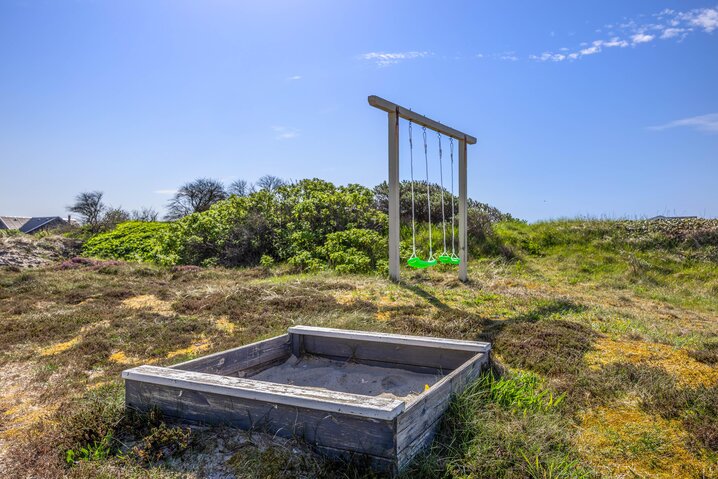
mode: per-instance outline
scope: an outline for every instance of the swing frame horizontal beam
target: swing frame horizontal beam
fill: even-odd
[[[394,112],[400,117],[419,125],[433,130],[458,140],[465,140],[467,144],[475,144],[478,140],[472,136],[438,122],[418,113],[382,98],[375,95],[368,96],[368,103],[374,107],[389,113]]]

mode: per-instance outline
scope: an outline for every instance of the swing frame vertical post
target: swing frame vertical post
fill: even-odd
[[[459,182],[459,256],[460,260],[459,269],[459,277],[460,281],[464,282],[468,281],[467,265],[468,261],[467,239],[467,146],[466,139],[459,139],[459,146],[458,176]]]
[[[388,112],[388,202],[389,230],[389,274],[391,279],[398,282],[400,279],[400,255],[399,251],[400,241],[400,186],[399,163],[399,115],[397,110]]]
[[[400,189],[399,166],[399,119],[403,118],[416,124],[453,138],[459,142],[459,160],[458,171],[459,193],[459,279],[464,282],[468,280],[467,269],[468,256],[467,251],[467,145],[477,143],[477,138],[467,134],[377,96],[372,95],[367,98],[370,105],[388,113],[388,157],[389,161],[388,182],[389,240],[389,273],[391,280],[400,281],[400,258],[399,254],[400,240]]]

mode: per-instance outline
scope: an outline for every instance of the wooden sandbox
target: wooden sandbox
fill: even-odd
[[[368,461],[375,469],[394,473],[406,466],[417,453],[431,442],[441,417],[453,395],[458,393],[489,364],[490,343],[298,326],[289,328],[287,334],[168,367],[142,366],[124,371],[127,406],[142,411],[157,407],[168,417],[187,422],[226,425],[304,440],[322,454],[338,459]]]

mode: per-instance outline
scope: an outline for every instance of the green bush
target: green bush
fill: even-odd
[[[131,221],[119,224],[114,230],[96,235],[85,242],[83,246],[83,255],[105,258],[162,263],[168,262],[165,249],[165,236],[169,229],[168,223]]]
[[[365,273],[387,268],[387,239],[375,231],[357,228],[328,234],[323,250],[324,255],[328,258],[328,265],[340,273]]]
[[[280,222],[281,226],[278,230],[277,252],[280,259],[286,259],[290,263],[298,266],[311,265],[324,261],[322,248],[329,234],[354,229],[365,229],[385,234],[388,224],[386,215],[374,208],[374,195],[371,190],[359,185],[336,186],[329,182],[317,179],[311,179],[284,186],[277,191],[280,204]]]
[[[343,273],[364,273],[386,269],[388,217],[382,209],[385,202],[382,187],[374,191],[359,185],[337,186],[329,182],[317,179],[305,179],[270,190],[261,190],[242,197],[234,196],[216,203],[207,210],[189,215],[170,223],[146,222],[124,222],[111,231],[97,234],[85,243],[83,254],[105,258],[154,262],[167,265],[194,265],[227,267],[264,265],[282,261],[297,271],[314,271],[329,267]],[[491,221],[510,218],[487,205],[472,202],[469,209],[470,252],[490,253],[498,249],[481,247],[497,239],[491,229]],[[442,225],[436,219],[441,217],[439,186],[432,185],[438,211],[434,211],[433,240],[436,256],[443,251]],[[428,256],[428,229],[421,214],[417,214],[417,255]],[[411,251],[411,229],[404,220],[401,233],[401,254],[407,258]],[[451,250],[450,206],[447,218],[447,251]]]
[[[299,270],[316,270],[325,266],[328,258],[323,249],[328,236],[333,233],[354,229],[366,229],[380,236],[386,232],[386,216],[373,207],[374,198],[372,191],[359,185],[337,186],[322,180],[310,179],[282,186],[273,191],[262,190],[243,197],[234,196],[215,204],[207,211],[190,215],[172,223],[167,238],[166,251],[172,262],[182,264],[218,264],[224,266],[247,266],[260,264],[263,255],[287,262]]]

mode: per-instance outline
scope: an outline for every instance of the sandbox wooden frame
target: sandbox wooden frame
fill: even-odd
[[[127,407],[142,411],[158,408],[170,419],[193,423],[220,424],[304,440],[320,453],[332,458],[365,462],[377,470],[396,473],[408,464],[414,456],[432,441],[441,417],[454,394],[461,392],[489,363],[490,343],[298,326],[289,328],[287,334],[167,367],[145,365],[124,371]],[[284,362],[293,354],[298,357],[307,354],[334,359],[443,375],[439,381],[411,401],[354,394],[254,380],[244,377]]]

